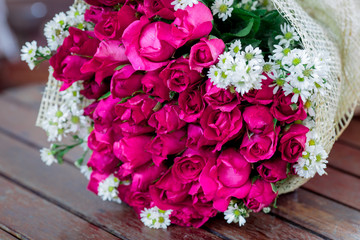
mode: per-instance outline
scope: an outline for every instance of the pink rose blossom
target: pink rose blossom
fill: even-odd
[[[255,212],[257,212],[261,211],[264,207],[268,207],[275,199],[277,195],[278,194],[273,192],[271,184],[263,180],[259,179],[253,183],[253,184],[247,197],[246,196],[245,204],[247,207]]]
[[[102,15],[111,11],[111,8],[95,6],[92,6],[88,9],[87,9],[84,15],[84,17],[85,21],[94,23],[95,24],[102,20]]]
[[[145,13],[148,18],[151,18],[155,16],[158,16],[165,19],[172,20],[175,18],[174,13],[175,13],[173,4],[171,6],[172,0],[144,0],[144,5],[143,3],[144,11]]]
[[[209,140],[204,137],[204,132],[201,126],[193,124],[189,124],[188,127],[188,131],[187,135],[188,137],[186,145],[188,148],[195,149],[193,150],[199,149],[205,146],[209,146],[216,145],[217,141],[213,140]]]
[[[298,120],[305,120],[307,116],[306,112],[305,111],[303,102],[301,97],[297,103],[292,103],[291,100],[293,94],[291,94],[287,96],[286,97],[282,91],[275,96],[274,104],[271,107],[271,112],[276,119],[282,122],[288,123],[288,124]]]
[[[110,173],[114,172],[117,166],[120,162],[120,161],[112,152],[104,151],[99,152],[95,151],[94,150],[91,156],[88,161],[87,166],[92,168],[94,170],[101,173]]]
[[[109,91],[110,86],[109,81],[103,81],[100,85],[92,79],[91,79],[87,81],[83,81],[83,90],[80,90],[80,94],[84,96],[88,99],[97,99],[99,98]]]
[[[265,134],[271,131],[274,131],[274,117],[271,115],[270,110],[268,107],[260,105],[251,105],[253,106],[246,107],[244,110],[243,114],[243,118],[247,128],[252,132],[256,134]]]
[[[266,105],[272,103],[273,101],[274,96],[273,91],[274,87],[270,87],[269,85],[273,83],[273,80],[268,77],[264,80],[262,82],[262,88],[258,90],[254,89],[249,92],[244,94],[243,97],[246,100],[250,103],[253,104],[259,104]],[[265,74],[264,74],[265,76],[267,75]]]
[[[295,163],[302,154],[305,148],[306,140],[306,135],[309,131],[309,130],[306,126],[299,124],[292,124],[288,130],[284,132],[282,137],[280,140],[279,151],[281,152],[281,156],[282,160],[283,160],[290,163]]]
[[[119,98],[124,98],[130,96],[136,91],[140,90],[142,86],[141,84],[141,80],[143,76],[142,74],[138,73],[137,74],[131,65],[127,65],[122,68],[122,69],[115,72],[111,80],[111,88],[110,88],[112,96]]]
[[[100,183],[101,182],[107,178],[110,174],[108,173],[101,173],[95,170],[93,170],[90,176],[90,179],[87,188],[90,191],[96,194],[97,196],[98,192],[98,187]]]
[[[268,182],[276,182],[284,179],[287,178],[287,162],[280,159],[280,158],[276,158],[278,159],[267,161],[258,166],[257,169],[258,172],[263,179]]]
[[[164,101],[169,101],[170,99],[169,95],[170,91],[164,82],[160,79],[159,75],[161,71],[161,69],[154,71],[150,71],[145,74],[142,79],[141,82],[143,86],[143,90],[144,92],[149,94],[152,96],[158,97]]]
[[[202,87],[199,91],[198,89],[193,89],[182,92],[179,96],[178,101],[181,111],[179,115],[180,119],[181,119],[189,123],[197,121],[202,115],[204,110],[206,106],[203,98],[204,90]]]
[[[149,120],[148,123],[150,126],[156,129],[157,133],[164,134],[162,133],[167,133],[178,130],[185,126],[187,122],[185,122],[179,118],[180,111],[180,107],[177,105],[173,104],[169,103],[171,104],[167,104],[162,108],[158,111],[153,114],[152,115]]]

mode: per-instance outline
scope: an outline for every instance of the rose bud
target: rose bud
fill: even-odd
[[[204,132],[200,125],[189,124],[188,127],[188,131],[187,135],[188,137],[186,145],[188,148],[195,149],[193,150],[199,149],[205,146],[209,146],[216,145],[217,141],[213,140],[209,140],[204,137]]]
[[[246,107],[243,113],[243,118],[248,130],[256,134],[265,134],[271,131],[274,131],[274,117],[272,116],[268,107],[260,105],[251,105],[253,106]]]
[[[305,120],[307,116],[302,99],[300,97],[298,102],[296,103],[292,103],[291,100],[293,94],[286,96],[285,95],[282,91],[281,91],[276,94],[274,102],[270,110],[274,117],[281,122],[283,122],[288,123],[288,124],[298,120]]]
[[[271,184],[263,180],[259,179],[252,184],[249,194],[246,198],[245,203],[247,207],[255,212],[257,212],[261,211],[264,207],[268,207],[275,199],[278,193],[274,193]]]
[[[279,158],[276,158],[278,159],[263,162],[262,164],[257,167],[257,170],[260,175],[265,181],[270,182],[276,182],[284,179],[287,178],[287,165],[288,163],[284,161]]]
[[[282,160],[292,163],[298,162],[297,161],[302,154],[305,148],[306,140],[306,135],[309,131],[309,130],[306,126],[299,124],[292,124],[289,129],[285,132],[280,140],[279,151],[281,152],[281,156]]]
[[[172,104],[166,104],[165,106],[158,111],[151,115],[151,116],[148,122],[150,126],[151,126],[156,129],[157,133],[163,134],[164,133],[168,133],[180,129],[186,125],[186,122],[185,122],[179,118],[180,111],[180,107],[178,105]]]
[[[111,87],[110,89],[111,93],[114,97],[123,98],[130,96],[136,91],[141,89],[141,80],[143,76],[142,74],[138,73],[137,74],[131,65],[127,65],[122,68],[122,69],[115,72],[111,80]]]
[[[194,122],[196,122],[201,116],[205,108],[205,103],[203,99],[203,88],[199,90],[197,89],[189,90],[182,92],[179,96],[178,101],[181,111],[179,115],[180,119],[181,119],[189,123]]]
[[[169,95],[170,91],[164,82],[160,80],[159,73],[160,75],[161,69],[158,70],[154,71],[150,71],[145,74],[141,80],[141,82],[143,86],[143,90],[144,92],[149,94],[152,96],[158,97],[164,101],[169,101],[170,99]]]

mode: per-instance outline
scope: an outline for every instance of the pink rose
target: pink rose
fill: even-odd
[[[171,42],[170,42],[174,47],[178,48],[182,46],[187,42],[191,40],[198,39],[205,36],[209,35],[212,29],[212,22],[213,18],[212,14],[210,10],[207,6],[200,2],[197,4],[193,5],[193,7],[188,7],[184,10],[178,9],[175,13],[175,19],[171,26],[171,33],[173,38]]]
[[[115,105],[121,100],[119,99],[111,96],[107,98],[100,101],[95,110],[93,114],[94,125],[94,129],[100,133],[104,134],[105,133],[112,127],[112,123],[115,118],[116,118],[115,111]]]
[[[167,67],[163,70],[161,72],[159,76],[162,78],[164,82],[168,87],[171,90],[179,93],[184,91],[188,88],[198,83],[201,79],[201,77],[199,73],[190,69],[189,64],[189,60],[182,57],[181,58],[171,61]]]
[[[153,71],[168,64],[170,58],[176,50],[169,43],[169,34],[171,26],[164,22],[150,22],[144,15],[141,19],[134,22],[125,30],[122,39],[126,49],[126,55],[133,66],[135,70]]]
[[[208,79],[206,82],[206,89],[204,97],[204,99],[213,109],[217,109],[223,112],[230,112],[240,104],[240,97],[238,93],[237,92],[233,93],[227,90],[219,88],[212,84],[212,82]]]
[[[284,179],[287,178],[287,162],[284,161],[279,158],[270,161],[266,161],[257,167],[257,170],[260,175],[265,181],[270,182],[276,182]]]
[[[125,0],[85,0],[85,2],[91,5],[98,6],[103,6],[101,5],[110,6],[114,6],[116,5],[125,3]]]
[[[203,90],[202,86],[200,90],[196,89],[187,90],[183,92],[179,95],[178,101],[181,111],[179,115],[180,119],[181,119],[189,123],[197,121],[201,116],[206,106],[204,100],[203,101],[204,88]]]
[[[141,78],[144,76],[138,72],[137,74],[131,65],[127,65],[122,68],[122,69],[115,72],[111,80],[111,93],[114,97],[123,98],[130,96],[136,91],[141,89]]]
[[[96,24],[100,21],[102,20],[102,15],[111,11],[111,8],[95,6],[91,6],[90,9],[87,9],[84,15],[85,21],[90,22],[92,22]]]
[[[279,152],[280,150],[282,157],[281,155],[282,160],[292,163],[295,163],[302,154],[305,148],[306,140],[306,135],[309,131],[309,130],[306,126],[299,124],[292,124],[288,130],[284,132],[282,138],[280,139]]]
[[[180,107],[179,106],[172,103],[168,104],[167,104],[162,108],[158,111],[153,114],[152,115],[149,120],[148,123],[150,126],[156,129],[157,133],[163,134],[164,133],[168,133],[180,129],[186,125],[186,122],[185,122],[179,118],[180,111]]]
[[[225,46],[224,42],[220,39],[214,39],[202,38],[199,43],[196,44],[192,46],[190,52],[189,61],[190,69],[193,70],[197,71],[201,73],[204,68],[207,68],[217,63],[219,55],[223,53]]]
[[[87,116],[93,120],[94,119],[93,114],[96,108],[99,103],[99,101],[95,101],[88,106],[84,108],[84,116]]]
[[[88,99],[97,99],[99,98],[109,91],[110,86],[109,81],[103,81],[100,85],[92,79],[91,79],[87,81],[83,81],[83,84],[82,82],[84,89],[82,90],[80,90],[80,94],[84,96]]]
[[[268,107],[260,105],[251,105],[253,106],[246,107],[243,113],[243,118],[248,130],[256,134],[264,134],[274,130],[274,117],[272,116]]]
[[[98,187],[101,181],[105,180],[109,175],[109,173],[101,173],[95,170],[93,170],[90,176],[90,179],[87,188],[90,191],[96,194],[97,196],[98,192]]]
[[[124,202],[125,202],[134,209],[137,214],[140,214],[143,209],[146,208],[150,208],[150,203],[151,205],[152,200],[150,196],[149,192],[132,191],[130,192],[127,191],[125,194]]]
[[[92,155],[91,156],[88,161],[87,166],[90,167],[98,172],[103,173],[110,173],[114,172],[117,166],[120,162],[120,161],[112,152],[100,151],[102,152],[93,151]]]
[[[269,85],[273,83],[273,80],[268,77],[264,80],[262,82],[262,88],[258,90],[254,89],[249,92],[244,94],[243,97],[246,100],[250,103],[255,104],[259,104],[266,105],[272,103],[273,101],[274,96],[273,91],[274,87],[270,87]],[[264,74],[265,76],[267,75],[265,74]]]
[[[172,174],[179,182],[184,183],[190,183],[194,181],[198,181],[200,174],[205,166],[209,158],[215,159],[215,155],[208,151],[195,151],[188,148],[181,156],[174,159],[174,164],[172,168]]]
[[[200,125],[189,124],[188,127],[188,131],[187,135],[188,137],[186,145],[188,148],[195,149],[199,149],[205,146],[209,146],[216,145],[217,141],[213,140],[209,140],[204,137],[204,132]]]
[[[155,129],[148,125],[147,122],[150,116],[154,113],[154,109],[158,102],[154,99],[148,97],[150,96],[143,94],[139,94],[141,95],[137,95],[123,103],[117,104],[115,107],[115,112],[118,118],[116,118],[114,127],[120,129],[120,130],[124,136],[137,135],[141,135],[146,133],[150,133],[155,131]]]
[[[199,228],[209,220],[209,218],[216,216],[217,212],[217,211],[210,206],[207,208],[209,209],[208,214],[203,214],[199,212],[200,211],[193,206],[189,205],[173,211],[170,216],[171,222],[173,224],[175,224],[181,226]]]
[[[239,108],[235,108],[230,112],[222,112],[218,110],[214,110],[209,105],[205,110],[200,120],[201,127],[204,129],[204,137],[209,140],[213,140],[217,141],[215,149],[216,151],[220,151],[222,146],[227,142],[235,138],[239,135],[242,128],[242,116]]]
[[[95,53],[99,44],[99,40],[96,39],[92,32],[83,31],[76,28],[70,27],[69,30],[69,35],[64,41],[62,45],[58,48],[57,53],[50,58],[50,64],[54,69],[53,77],[58,80],[64,82],[60,90],[64,90],[71,86],[75,82],[81,80],[85,81],[90,79],[93,75],[93,73],[84,73],[80,72],[81,67],[90,60]]]
[[[147,147],[146,150],[150,153],[152,154],[152,158],[155,165],[160,166],[161,162],[162,162],[166,159],[168,155],[172,155],[177,154],[185,150],[186,136],[186,131],[184,130],[180,130],[165,134],[158,134],[151,142]]]
[[[274,103],[271,107],[271,112],[277,120],[287,123],[291,123],[297,120],[305,120],[307,116],[306,112],[305,111],[303,102],[300,97],[300,100],[296,103],[292,103],[291,100],[293,94],[286,96],[281,90],[275,97]]]
[[[158,70],[154,71],[150,71],[145,74],[142,79],[141,82],[143,86],[143,91],[146,93],[150,94],[151,96],[155,96],[160,98],[164,101],[169,101],[170,99],[169,95],[170,91],[164,82],[160,79],[159,75],[161,71],[162,70]]]
[[[279,132],[280,132],[280,127],[276,127],[275,130],[269,132],[265,134],[254,134],[250,136],[245,135],[241,144],[240,148],[240,152],[248,162],[252,163],[257,162],[263,160],[270,159],[274,154],[276,150]]]
[[[131,183],[130,187],[131,191],[148,191],[150,185],[151,185],[158,179],[167,171],[167,167],[166,166],[162,164],[159,166],[157,166],[151,163],[152,164],[146,164],[136,169],[132,174],[131,179]]]
[[[119,66],[126,64],[129,62],[125,54],[125,49],[121,42],[122,41],[110,40],[108,41],[102,41],[99,46],[96,53],[92,59],[88,62],[82,66],[81,71],[83,74],[88,73],[95,74],[95,81],[100,85],[103,80],[108,77],[113,75],[115,73],[115,69]]]
[[[120,11],[103,13],[102,15],[102,19],[96,24],[94,28],[94,32],[97,38],[101,40],[120,40],[125,29],[133,22],[137,20],[136,15],[136,11],[129,6],[125,5],[120,8]]]
[[[89,136],[88,139],[88,145],[89,149],[94,150],[92,151],[103,152],[108,152],[112,151],[112,145],[109,144],[109,143],[102,141],[97,136],[96,131],[92,131]]]
[[[229,148],[221,153],[216,162],[214,161],[208,161],[200,177],[200,183],[204,191],[205,197],[209,200],[213,200],[214,206],[217,210],[224,212],[230,203],[231,197],[235,197],[241,199],[246,197],[251,187],[250,174],[251,170],[251,166],[240,153],[233,149]]]
[[[175,18],[174,13],[174,7],[175,6],[171,5],[172,0],[144,0],[144,11],[147,17],[150,18],[155,17],[153,16],[158,16],[162,18],[172,20]]]
[[[151,159],[151,154],[145,151],[145,147],[149,144],[152,138],[153,137],[145,135],[136,136],[124,137],[119,141],[114,143],[113,148],[114,153],[123,163],[122,167],[123,169],[131,171],[140,166],[152,160]]]
[[[261,211],[264,207],[268,207],[275,199],[277,197],[277,193],[273,192],[271,184],[263,180],[259,179],[253,183],[253,184],[247,197],[246,196],[245,204],[247,207],[255,212],[257,212]]]

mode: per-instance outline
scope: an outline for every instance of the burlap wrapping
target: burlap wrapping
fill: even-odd
[[[324,96],[316,98],[316,130],[321,137],[320,142],[328,153],[329,153],[335,141],[345,129],[349,123],[360,98],[360,62],[358,54],[360,53],[360,19],[357,15],[356,8],[354,0],[272,0],[276,8],[283,16],[287,20],[293,25],[299,34],[305,48],[325,58],[330,73],[328,81],[331,87]],[[40,127],[48,109],[55,105],[61,105],[62,101],[58,93],[59,83],[55,79],[50,76],[42,100],[36,125]],[[284,182],[278,185],[279,194],[283,194],[295,190],[309,180],[296,176],[292,176]],[[76,0],[75,4],[81,1]]]

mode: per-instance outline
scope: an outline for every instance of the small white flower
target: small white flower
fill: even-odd
[[[172,210],[165,210],[167,211],[161,210],[156,206],[154,207],[149,209],[145,208],[141,211],[140,215],[141,219],[145,226],[152,228],[159,229],[166,229],[171,223],[170,216],[172,212]]]
[[[28,64],[30,69],[33,70],[35,66],[36,57],[37,47],[37,42],[35,41],[30,42],[26,42],[24,46],[22,47],[21,52],[21,60],[26,62]]]
[[[229,48],[230,55],[233,57],[235,57],[239,55],[240,55],[242,47],[241,41],[239,40],[237,40],[232,43],[231,44]]]
[[[100,196],[101,197],[103,201],[118,201],[119,199],[118,195],[118,191],[117,189],[120,183],[120,180],[117,178],[112,174],[111,174],[104,180],[99,183],[98,190],[98,196]]]
[[[224,22],[227,18],[231,17],[231,12],[232,14],[233,8],[231,7],[233,4],[233,0],[214,0],[216,1],[212,4],[211,9],[213,13],[214,17],[217,13],[218,14],[218,18],[223,20]]]
[[[283,35],[279,35],[275,37],[276,40],[280,40],[279,45],[284,45],[285,47],[289,47],[291,43],[295,41],[296,42],[300,40],[299,36],[295,30],[290,24],[284,23],[284,24],[280,26]]]
[[[45,46],[46,47],[39,46],[38,50],[40,54],[44,56],[44,57],[47,56],[51,55],[51,49],[50,51],[49,47]]]
[[[284,94],[286,95],[293,94],[292,99],[291,97],[291,102],[296,103],[298,102],[300,96],[303,102],[307,102],[306,101],[310,96],[311,94],[312,93],[307,90],[303,90],[298,88],[294,88],[294,87],[287,83],[285,83],[283,87]]]
[[[42,161],[48,166],[53,165],[51,164],[56,163],[58,162],[54,155],[52,153],[50,149],[46,148],[42,148],[40,151],[40,156]]]
[[[249,10],[253,11],[256,10],[259,4],[259,2],[258,1],[250,0],[241,0],[240,4],[239,4],[241,8],[242,8],[249,11]]]
[[[288,55],[291,51],[291,49],[287,47],[284,47],[280,45],[274,45],[275,49],[273,51],[273,56],[272,54],[271,58],[276,61],[278,60],[282,61],[282,59]]]
[[[278,91],[278,90],[283,89],[281,88],[285,85],[286,81],[285,81],[283,72],[279,70],[275,70],[268,74],[268,77],[274,80],[272,84],[268,85],[271,87],[274,87],[273,92],[274,96]]]
[[[227,222],[229,224],[233,222],[235,223],[239,223],[239,225],[240,227],[244,225],[246,223],[246,219],[245,218],[249,216],[249,211],[244,206],[240,207],[239,207],[237,203],[235,203],[231,202],[228,207],[228,208],[224,213],[224,218]]]
[[[67,19],[70,25],[76,27],[80,29],[84,29],[84,15],[87,7],[85,4],[81,3],[80,3],[75,6],[71,6],[69,11],[65,14],[67,14]]]
[[[87,179],[89,180],[92,172],[92,168],[85,165],[81,165],[83,166],[80,166],[80,171],[86,178]]]
[[[65,30],[68,25],[68,18],[65,13],[61,12],[58,14],[56,14],[54,18],[45,25],[44,32],[45,37],[47,38],[48,46],[51,50],[55,51],[62,44],[64,40],[69,34],[69,32]]]
[[[198,4],[198,0],[175,0],[170,4],[173,5],[174,5],[174,10],[177,11],[178,9],[182,9],[182,10],[186,9],[187,6],[192,7],[194,7],[192,6]]]

